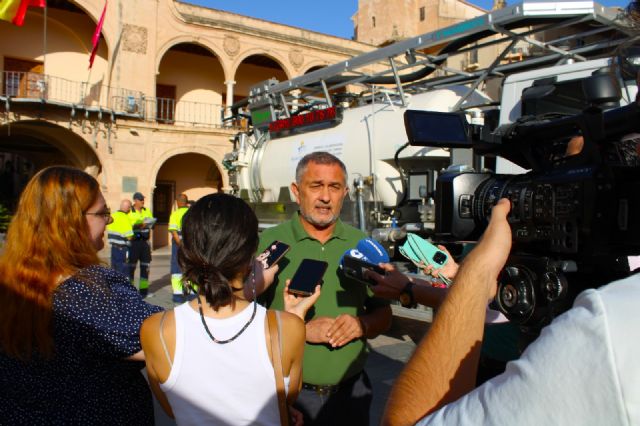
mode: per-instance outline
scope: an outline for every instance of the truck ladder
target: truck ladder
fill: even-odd
[[[502,76],[514,72],[571,61],[580,61],[610,55],[612,50],[632,36],[633,30],[627,22],[621,9],[605,7],[592,1],[557,1],[551,2],[525,1],[441,29],[404,40],[282,82],[271,81],[254,87],[248,98],[233,105],[234,112],[248,104],[250,109],[265,105],[265,101],[276,107],[274,120],[306,109],[333,106],[332,93],[348,86],[365,86],[368,90],[375,86],[395,87],[400,103],[405,104],[405,93],[417,93],[454,84],[469,84],[469,91],[453,109],[458,109],[469,94],[489,77]],[[506,45],[487,68],[469,71],[446,65],[450,57],[496,44]],[[505,64],[503,60],[517,43],[534,46],[536,53],[519,61]],[[564,34],[550,41],[544,41],[543,34]]]

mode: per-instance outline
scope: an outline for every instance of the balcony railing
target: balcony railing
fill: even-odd
[[[143,92],[108,86],[98,83],[92,84],[84,82],[80,82],[38,73],[10,71],[0,71],[2,78],[2,85],[0,92],[0,96],[18,102],[41,102],[77,108],[96,109],[103,109],[128,118],[173,125],[203,127],[222,127],[224,110],[223,105],[186,101],[178,101],[174,99],[146,97]]]

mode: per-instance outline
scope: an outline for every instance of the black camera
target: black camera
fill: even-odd
[[[620,95],[607,72],[599,71],[591,77],[578,81],[590,105],[578,114],[541,113],[547,95],[555,90],[553,80],[540,81],[522,95],[522,111],[532,113],[511,124],[495,128],[469,126],[464,113],[440,113],[408,110],[405,114],[405,124],[411,145],[474,149],[474,154],[488,158],[501,156],[530,172],[513,175],[466,171],[451,167],[439,175],[436,185],[436,237],[444,241],[461,241],[476,240],[486,228],[492,208],[500,198],[509,198],[512,206],[508,219],[512,229],[513,249],[499,280],[498,293],[493,304],[510,319],[526,327],[539,328],[568,307],[579,290],[598,286],[629,274],[627,256],[640,254],[640,133],[640,110],[636,103],[616,108]]]

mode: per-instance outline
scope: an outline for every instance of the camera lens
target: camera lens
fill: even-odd
[[[442,252],[437,252],[433,257],[433,262],[440,265],[444,264],[446,262],[447,258],[446,254]]]

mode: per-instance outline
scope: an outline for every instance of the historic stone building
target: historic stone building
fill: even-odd
[[[464,0],[358,0],[358,10],[352,18],[354,25],[354,38],[359,41],[378,46],[386,45],[402,39],[433,31],[486,13],[487,11]]]
[[[361,42],[377,46],[384,46],[401,40],[430,32],[462,22],[467,21],[489,12],[465,0],[358,0],[358,10],[352,17],[354,25],[354,39]],[[479,68],[487,68],[507,45],[505,42],[477,49],[472,49],[457,55],[452,55],[447,61],[447,66],[466,71],[473,71]],[[522,59],[522,55],[517,55],[515,50],[504,57],[502,62]],[[506,6],[505,0],[494,0],[492,9],[500,9]]]
[[[247,96],[251,86],[270,77],[282,81],[346,59],[400,39],[430,31],[480,15],[485,11],[462,0],[359,0],[359,11],[354,15],[355,41],[171,0],[109,0],[94,65],[89,68],[92,39],[106,0],[48,0],[48,9],[30,8],[23,27],[0,21],[0,171],[0,203],[11,206],[27,180],[40,169],[50,164],[65,164],[82,168],[98,178],[110,207],[117,208],[121,200],[140,190],[160,222],[154,233],[154,248],[168,244],[167,225],[176,194],[184,192],[192,199],[229,187],[222,157],[232,149],[232,137],[243,123],[226,120],[231,104]],[[495,59],[496,50],[480,53],[481,59],[467,55],[458,59],[463,69]]]
[[[230,140],[239,124],[223,120],[231,103],[246,96],[252,84],[274,77],[281,81],[371,50],[371,45],[171,0],[109,0],[94,67],[88,68],[93,35],[106,0],[48,0],[48,9],[30,8],[22,28],[0,20],[0,172],[2,176],[1,195],[4,203],[12,204],[26,181],[38,170],[50,164],[65,164],[82,168],[98,178],[108,202],[113,209],[136,191],[143,192],[159,221],[154,234],[154,248],[168,244],[166,226],[176,193],[186,192],[192,200],[229,185],[222,159],[232,146]]]

